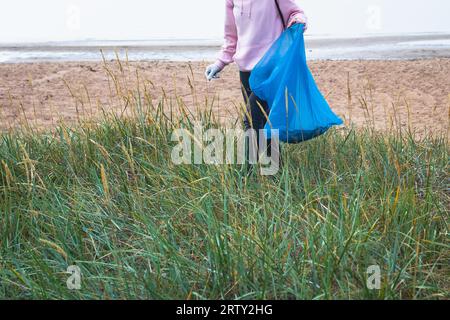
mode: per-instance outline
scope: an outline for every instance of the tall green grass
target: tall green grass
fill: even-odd
[[[157,105],[138,91],[132,94],[135,116],[125,117],[107,116],[98,124],[79,124],[72,128],[62,125],[50,132],[17,131],[1,134],[0,146],[0,298],[74,299],[365,299],[422,299],[449,298],[449,253],[448,228],[450,187],[448,138],[444,137],[423,137],[415,140],[412,135],[351,128],[334,130],[315,140],[299,145],[284,145],[283,150],[283,170],[274,177],[250,176],[238,165],[173,165],[170,156],[173,145],[170,138],[174,128],[191,128],[194,117],[206,126],[220,127],[211,110],[192,116],[177,117],[162,112],[171,108],[169,99],[162,98]],[[66,288],[67,266],[77,264],[82,270],[82,290],[70,290]],[[380,265],[382,272],[381,290],[369,290],[366,286],[366,269],[372,265]]]

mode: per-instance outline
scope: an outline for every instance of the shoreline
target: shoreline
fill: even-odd
[[[211,39],[158,39],[154,40],[140,39],[125,40],[111,39],[92,39],[65,41],[48,41],[26,42],[0,42],[0,48],[40,47],[96,47],[102,43],[110,43],[114,48],[118,44],[125,46],[167,47],[193,47],[200,46],[204,47],[215,46],[221,46],[223,39],[209,38]],[[341,36],[322,34],[312,35],[306,32],[305,37],[305,41],[353,41],[356,39],[364,42],[369,41],[392,41],[396,42],[414,40],[426,40],[449,39],[450,33],[444,32],[432,32],[428,33],[391,34],[374,34],[352,35],[341,35]]]
[[[197,62],[215,60],[220,49],[221,42],[217,40],[195,40],[198,42],[180,41],[169,41],[158,43],[158,41],[91,41],[86,41],[43,43],[0,44],[0,63],[51,62],[102,62],[102,50],[107,60],[114,59],[117,53],[124,61],[128,55],[129,61],[193,61]],[[337,61],[344,60],[406,60],[430,58],[450,58],[450,34],[422,34],[418,35],[381,35],[366,37],[311,37],[305,36],[308,60],[312,61],[329,60]]]

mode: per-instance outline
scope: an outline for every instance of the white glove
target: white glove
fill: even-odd
[[[299,23],[304,25],[303,28],[303,29],[305,32],[308,28],[308,18],[303,14],[299,14],[289,21],[288,28],[295,24]]]
[[[222,68],[216,64],[212,64],[207,67],[205,72],[205,76],[208,81],[210,81],[213,79],[219,78],[218,75],[223,69],[224,68]]]

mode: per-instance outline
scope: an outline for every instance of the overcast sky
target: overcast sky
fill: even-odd
[[[1,0],[0,9],[0,42],[47,41],[94,39],[157,39],[166,38],[187,39],[214,39],[222,37],[224,0]],[[340,36],[345,35],[358,35],[368,33],[385,33],[450,32],[450,0],[298,0],[299,4],[304,8],[310,20],[309,33],[314,35],[327,34]]]

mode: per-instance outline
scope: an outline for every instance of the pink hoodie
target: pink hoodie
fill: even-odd
[[[235,61],[241,71],[251,71],[261,58],[283,31],[283,25],[281,20],[274,0],[225,0],[226,4],[225,32],[224,34],[225,42],[220,55],[215,64],[222,68]],[[289,25],[292,20],[296,19],[306,22],[306,18],[302,9],[298,7],[294,0],[278,0],[286,24]]]

